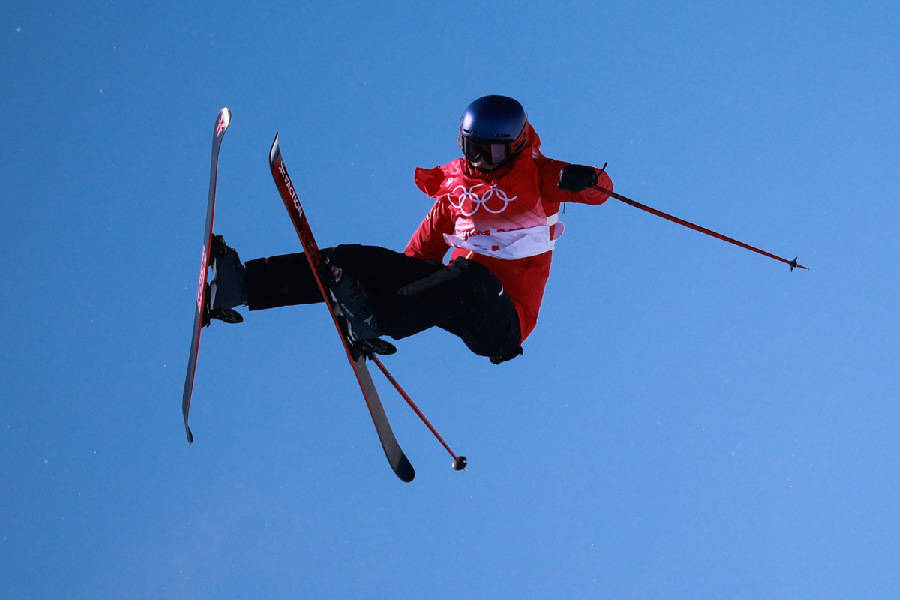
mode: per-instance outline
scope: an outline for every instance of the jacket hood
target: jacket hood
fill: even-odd
[[[526,128],[528,135],[528,139],[524,148],[523,147],[523,152],[529,151],[534,152],[540,152],[541,141],[539,136],[529,121],[526,124]]]

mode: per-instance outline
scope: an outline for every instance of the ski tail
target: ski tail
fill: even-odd
[[[343,344],[348,359],[353,369],[371,416],[380,441],[391,468],[401,480],[407,482],[412,481],[415,475],[414,469],[396,440],[367,367],[365,355],[354,356],[350,342],[345,335],[328,293],[318,274],[318,269],[321,259],[319,249],[295,189],[282,158],[277,134],[269,152],[270,171],[305,252],[318,286]]]
[[[383,449],[390,465],[395,474],[404,482],[411,482],[416,475],[413,467],[396,440],[368,369],[365,356],[361,356],[355,360],[351,359],[351,364],[353,368],[374,424]]]
[[[200,338],[205,316],[205,310],[207,290],[207,281],[215,206],[219,152],[225,134],[231,122],[231,112],[229,108],[225,107],[219,111],[215,124],[212,141],[210,173],[207,210],[201,257],[201,262],[193,326],[193,333],[184,387],[182,403],[182,411],[186,436],[189,443],[193,443],[193,435],[188,423],[189,414],[196,369]]]

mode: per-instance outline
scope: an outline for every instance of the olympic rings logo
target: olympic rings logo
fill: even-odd
[[[508,197],[506,193],[495,184],[492,185],[480,195],[476,190],[487,184],[477,184],[469,188],[462,185],[456,186],[448,196],[449,203],[466,217],[470,217],[476,214],[481,207],[490,214],[499,214],[505,211],[509,204],[516,200],[518,196]],[[454,196],[458,193],[458,198],[454,201]]]

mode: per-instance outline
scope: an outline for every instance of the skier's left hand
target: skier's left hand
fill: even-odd
[[[596,185],[598,180],[597,172],[595,168],[591,166],[577,165],[565,165],[561,170],[558,186],[559,189],[574,192],[580,192]]]

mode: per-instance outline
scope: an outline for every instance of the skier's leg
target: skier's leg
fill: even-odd
[[[442,269],[443,265],[439,262],[419,259],[383,247],[354,244],[344,244],[323,252],[330,262],[339,266],[365,287],[370,296],[376,297],[393,295],[402,287]]]
[[[438,325],[460,337],[474,353],[491,357],[495,363],[521,355],[519,324],[516,311],[496,277],[485,267],[473,261],[458,259],[446,267],[437,262],[422,260],[380,247],[352,244],[322,249],[323,263],[320,273],[323,283],[339,296],[338,301],[347,310],[362,315],[362,320],[373,314],[372,329],[360,334],[365,338],[382,334],[399,339]],[[248,261],[243,272],[244,298],[251,311],[289,305],[321,302],[322,298],[305,255],[296,253]]]
[[[340,278],[329,266],[334,265],[350,275],[351,279],[362,284],[369,295],[392,293],[399,287],[440,267],[439,263],[421,261],[381,247],[348,244],[335,247],[321,249],[323,264],[319,274],[327,288],[332,279]],[[247,304],[252,311],[290,305],[322,302],[322,297],[304,253],[293,253],[251,260],[246,263]],[[421,263],[427,266],[425,270],[413,268],[410,273],[410,262],[414,265]]]
[[[243,264],[237,252],[225,243],[222,235],[213,235],[210,265],[216,275],[210,283],[210,304],[208,313],[211,317],[232,322],[243,320],[233,308],[246,304],[251,311],[289,305],[322,302],[322,297],[304,254],[298,253],[255,259]]]
[[[356,341],[373,340],[384,334],[396,337],[392,331],[380,326],[378,314],[383,310],[382,306],[391,306],[396,300],[396,289],[414,279],[442,268],[440,264],[419,260],[385,248],[355,244],[346,244],[322,251],[323,259],[319,274],[324,284],[329,290],[346,323],[350,338]]]
[[[498,279],[484,266],[473,261],[458,259],[446,267],[436,262],[421,260],[382,248],[367,246],[350,245],[336,247],[330,258],[360,281],[368,293],[379,330],[395,339],[401,339],[434,326],[439,326],[459,336],[474,353],[491,357],[493,362],[503,362],[521,354],[519,325],[516,311]]]
[[[318,303],[324,301],[306,257],[303,253],[288,254],[250,260],[246,264],[246,273],[247,303],[250,310],[259,310],[289,305]]]
[[[435,320],[434,324],[460,337],[470,350],[477,354],[490,357],[495,364],[522,354],[520,343],[520,329],[517,312],[499,280],[483,265],[460,257],[440,271],[400,289],[397,295],[404,299],[398,303],[395,317],[398,324],[414,327],[423,325],[429,316]]]
[[[291,305],[323,302],[322,294],[305,254],[295,253],[251,260],[246,265],[247,300],[251,311]],[[390,354],[397,351],[390,343],[377,339],[381,334],[371,314],[370,304],[364,289],[350,276],[345,276],[342,269],[332,264],[331,257],[335,248],[320,249],[321,261],[318,277],[339,308],[338,312],[342,317],[341,321],[344,332],[354,343],[354,348],[365,353]]]

